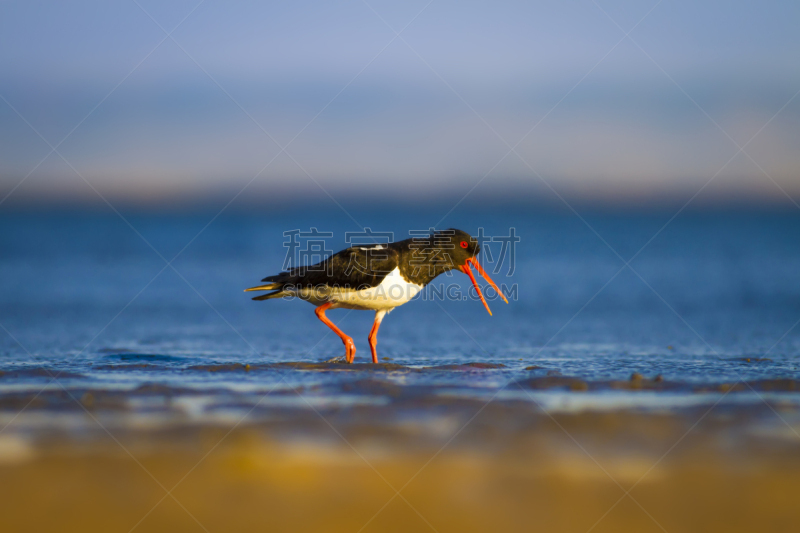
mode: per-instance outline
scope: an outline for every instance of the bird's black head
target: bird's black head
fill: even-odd
[[[479,254],[480,248],[478,241],[467,233],[457,229],[452,228],[445,230],[441,230],[434,233],[432,246],[437,249],[441,250],[441,256],[446,258],[450,264],[450,269],[457,269],[466,263],[467,259],[475,257]]]
[[[509,302],[497,286],[483,269],[478,260],[478,255],[480,251],[480,246],[477,240],[465,232],[453,228],[433,233],[432,238],[434,247],[441,250],[450,263],[448,270],[456,269],[468,275],[477,293],[490,315],[491,311],[473,274],[473,268],[488,281],[507,304]]]

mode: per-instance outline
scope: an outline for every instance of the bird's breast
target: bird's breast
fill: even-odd
[[[405,279],[398,268],[394,268],[377,286],[361,290],[345,289],[333,289],[329,298],[341,307],[350,307],[358,309],[390,309],[404,304],[411,300],[422,290],[422,286]]]

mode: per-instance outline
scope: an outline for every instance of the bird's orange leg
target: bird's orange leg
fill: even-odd
[[[377,341],[377,334],[382,320],[386,313],[386,311],[376,311],[375,320],[372,328],[368,338],[371,350],[373,363],[378,363],[377,353],[376,349]]]
[[[325,313],[332,305],[332,303],[328,302],[316,308],[315,313],[317,317],[337,334],[341,338],[346,349],[346,359],[348,363],[352,363],[356,352],[356,348],[352,338],[348,336],[343,332],[332,322],[326,317]]]

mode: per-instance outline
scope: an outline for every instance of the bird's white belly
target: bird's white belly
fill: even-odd
[[[322,300],[333,303],[336,307],[364,310],[389,310],[406,303],[417,295],[423,287],[405,280],[397,267],[391,271],[378,286],[360,290],[332,288],[326,290]],[[304,294],[299,294],[300,297],[316,304],[319,298],[304,298]]]

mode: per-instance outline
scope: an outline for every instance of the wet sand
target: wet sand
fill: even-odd
[[[26,408],[0,435],[0,508],[4,531],[364,531],[545,531],[612,532],[627,531],[708,532],[797,531],[800,520],[800,436],[800,417],[794,380],[756,380],[746,383],[686,383],[655,376],[632,375],[629,380],[587,380],[561,375],[530,375],[501,388],[486,387],[485,398],[459,394],[460,387],[404,381],[404,375],[421,373],[432,378],[474,373],[476,378],[497,369],[497,365],[469,364],[419,369],[393,365],[352,365],[293,363],[281,365],[207,365],[191,370],[211,374],[341,372],[355,373],[350,381],[276,389],[259,403],[224,388],[202,390],[147,383],[128,390],[55,386],[40,392],[4,390],[0,397],[0,413],[9,417]],[[596,394],[656,395],[657,400],[675,394],[701,400],[682,407],[591,408],[592,401],[575,409],[570,402]],[[766,402],[736,403],[753,390],[775,394]],[[546,407],[535,394],[557,394],[565,407]],[[323,402],[328,397],[365,398],[371,401]],[[25,376],[5,374],[0,379],[5,386]],[[28,378],[39,378],[53,370],[28,370]],[[212,396],[217,399],[198,411],[195,402]]]

